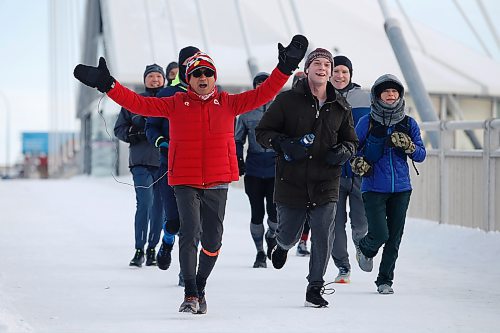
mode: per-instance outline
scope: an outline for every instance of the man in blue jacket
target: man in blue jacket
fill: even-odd
[[[114,129],[115,136],[122,141],[129,143],[129,165],[133,178],[135,188],[137,205],[135,217],[135,254],[129,266],[141,267],[144,262],[144,247],[147,240],[148,246],[146,253],[146,266],[156,265],[155,254],[155,248],[160,239],[163,214],[160,198],[158,180],[158,150],[147,141],[145,131],[146,117],[134,114],[124,108],[122,108],[116,121]],[[165,75],[161,66],[153,64],[146,66],[144,74],[144,83],[146,91],[141,95],[146,96],[156,96],[158,92],[164,86]],[[148,229],[149,225],[149,235],[147,239]]]

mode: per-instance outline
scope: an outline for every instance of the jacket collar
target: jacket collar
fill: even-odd
[[[213,98],[217,96],[218,92],[217,86],[214,86],[214,88],[212,92],[208,94],[203,96],[198,94],[192,90],[190,86],[188,86],[187,91],[189,98],[198,101],[209,101],[213,99]]]
[[[307,79],[303,79],[298,82],[294,88],[292,88],[293,91],[302,94],[304,94],[315,100],[317,99],[312,93],[308,84],[308,80]],[[340,94],[334,87],[330,82],[327,82],[326,93],[327,91],[327,98],[325,102],[326,103],[332,103],[338,100],[338,99],[341,95]]]

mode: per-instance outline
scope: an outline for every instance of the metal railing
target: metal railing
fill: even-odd
[[[452,224],[481,229],[487,231],[500,231],[500,119],[490,119],[483,121],[446,121],[424,122],[419,125],[423,131],[437,133],[439,140],[439,149],[429,149],[426,161],[422,164],[417,166],[420,172],[419,177],[412,171],[413,192],[409,210],[409,216],[436,220],[441,223]],[[483,130],[483,136],[482,149],[456,149],[458,131],[469,131],[471,130]]]

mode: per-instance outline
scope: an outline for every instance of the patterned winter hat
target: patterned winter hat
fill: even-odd
[[[214,75],[215,80],[217,80],[217,74],[215,65],[212,59],[207,54],[202,52],[199,52],[195,54],[195,55],[191,57],[187,63],[186,74],[186,81],[189,81],[189,75],[195,70],[201,68],[207,68],[213,70],[215,74]]]
[[[325,58],[329,61],[331,62],[332,72],[333,70],[333,58],[332,54],[328,50],[321,48],[316,48],[316,49],[309,53],[309,54],[306,59],[305,63],[304,70],[307,70],[310,65],[315,59],[320,58]]]

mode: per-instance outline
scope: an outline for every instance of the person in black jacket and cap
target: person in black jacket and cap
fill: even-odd
[[[324,277],[332,248],[335,211],[339,193],[339,180],[342,164],[354,154],[357,143],[350,106],[329,81],[333,66],[333,58],[329,50],[318,48],[309,54],[305,63],[305,72],[308,78],[299,81],[295,87],[278,95],[256,128],[257,141],[267,148],[272,147],[277,153],[274,201],[277,205],[278,223],[276,234],[276,244],[271,255],[273,266],[277,269],[282,268],[286,261],[288,251],[299,241],[306,219],[308,220],[312,233],[308,280],[305,306],[324,307],[329,304],[321,295],[324,291]]]
[[[114,133],[117,138],[129,144],[129,167],[132,174],[136,193],[135,234],[135,253],[129,265],[139,267],[144,263],[144,247],[147,241],[148,245],[146,252],[146,266],[156,265],[156,256],[155,249],[160,239],[163,216],[163,211],[160,199],[159,185],[156,181],[160,175],[158,174],[159,160],[159,154],[157,149],[147,141],[145,131],[146,117],[131,113],[126,108],[121,108],[114,129]],[[162,67],[156,64],[147,65],[143,75],[145,88],[144,96],[155,96],[164,85],[165,77]]]
[[[257,252],[256,258],[253,264],[253,268],[267,268],[266,255],[270,259],[272,247],[274,243],[275,232],[277,224],[276,211],[276,207],[273,201],[275,170],[275,153],[273,149],[264,148],[256,142],[255,133],[255,128],[266,111],[269,107],[271,101],[248,113],[239,116],[237,120],[235,133],[236,151],[238,159],[239,175],[244,177],[244,182],[245,192],[248,196],[251,208],[250,233],[255,245]],[[253,88],[260,86],[270,75],[265,72],[258,72],[253,79]],[[267,254],[264,250],[264,235],[268,245]],[[268,229],[265,231],[264,220],[266,211]],[[248,143],[245,160],[244,145],[248,138]]]

